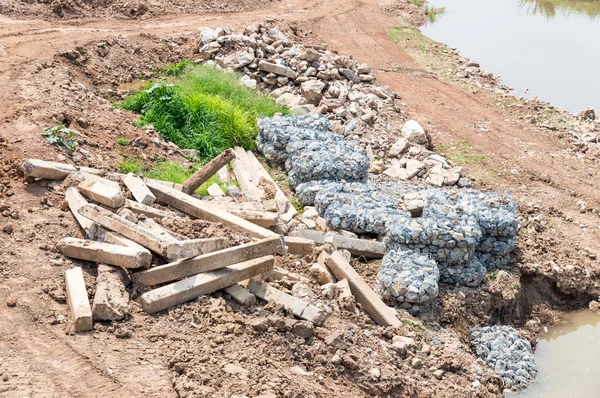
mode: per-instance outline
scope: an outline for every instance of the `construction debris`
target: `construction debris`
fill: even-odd
[[[73,238],[63,238],[57,245],[58,250],[64,255],[70,257],[98,263],[104,263],[119,266],[125,268],[144,268],[150,266],[152,258],[151,254],[137,249],[118,245]]]
[[[149,313],[155,313],[175,305],[183,303],[194,299],[201,295],[213,292],[267,271],[273,268],[275,261],[274,256],[267,256],[228,266],[214,271],[202,273],[162,287],[143,294],[141,298],[143,309]]]
[[[135,175],[131,173],[127,174],[129,175],[124,176],[122,180],[123,182],[131,192],[134,198],[141,204],[151,206],[156,200],[156,198],[141,179]]]
[[[89,302],[85,282],[83,276],[82,270],[79,266],[65,271],[65,280],[67,296],[67,300],[71,311],[73,322],[75,332],[83,332],[91,330],[93,327],[92,312]]]
[[[27,159],[22,166],[22,170],[28,177],[47,179],[62,179],[69,175],[69,174],[77,172],[77,169],[73,166],[66,164],[53,162],[34,159]]]
[[[110,185],[99,182],[87,180],[78,185],[79,191],[88,198],[112,208],[119,208],[125,204],[125,197],[121,191],[121,190]]]
[[[210,161],[194,174],[185,181],[182,188],[182,192],[189,194],[193,192],[222,168],[235,158],[235,152],[231,149],[227,149]]]
[[[123,270],[106,264],[98,264],[98,272],[96,290],[92,306],[92,311],[93,319],[97,321],[102,320],[111,321],[124,319],[130,313],[129,302],[129,295],[125,289],[123,281]]]

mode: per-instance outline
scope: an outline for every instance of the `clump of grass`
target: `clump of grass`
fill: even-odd
[[[127,146],[131,143],[130,142],[127,138],[123,137],[120,137],[116,139],[117,144],[118,144],[122,146]]]
[[[70,153],[74,152],[77,148],[75,139],[79,132],[73,129],[71,129],[59,123],[58,125],[51,127],[44,128],[42,132],[42,136],[44,136],[47,142],[53,145],[64,148]]]
[[[437,152],[459,165],[470,164],[481,164],[488,157],[480,151],[482,150],[472,146],[465,140],[456,142],[438,144],[436,148]]]
[[[136,159],[127,159],[125,160],[120,162],[119,167],[120,165],[120,172],[124,174],[131,173],[138,174],[142,173],[143,168],[143,164],[138,160]]]
[[[445,8],[443,7],[433,7],[425,6],[425,8],[426,14],[430,22],[430,23],[434,23],[439,15],[441,15],[445,13]]]
[[[175,64],[168,64],[164,66],[160,69],[161,73],[167,76],[178,76],[182,74],[186,69],[188,66],[192,66],[195,65],[192,61],[186,60],[184,60],[180,62]]]
[[[140,124],[151,124],[165,139],[174,142],[178,147],[197,150],[201,160],[206,162],[228,148],[238,146],[254,150],[254,141],[257,133],[256,118],[261,115],[270,116],[278,112],[285,114],[289,112],[286,107],[275,103],[272,99],[245,87],[240,83],[237,75],[224,72],[213,67],[202,65],[188,65],[180,76],[171,83],[160,82],[151,84],[141,91],[127,98],[121,105],[125,109],[141,113]]]
[[[203,165],[197,162],[193,167],[188,168],[177,162],[173,161],[159,161],[154,164],[149,165],[145,165],[140,161],[136,159],[129,159],[120,163],[121,173],[127,173],[144,174],[145,177],[152,179],[171,182],[180,184],[184,182]],[[201,196],[208,196],[208,187],[216,183],[220,186],[224,192],[228,187],[221,183],[217,175],[214,175],[197,189],[195,192]]]

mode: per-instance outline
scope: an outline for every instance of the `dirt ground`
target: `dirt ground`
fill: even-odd
[[[137,3],[108,2],[100,6],[77,0],[44,2],[0,1],[0,119],[0,377],[0,396],[13,397],[179,396],[200,397],[260,396],[317,397],[335,394],[342,396],[500,396],[498,378],[473,356],[465,339],[469,326],[507,321],[522,326],[529,337],[557,318],[555,310],[581,307],[598,297],[600,238],[599,153],[593,149],[581,153],[565,135],[526,122],[522,117],[534,111],[535,103],[517,108],[498,107],[496,97],[484,90],[466,90],[460,84],[448,83],[436,77],[436,68],[427,66],[408,47],[392,42],[386,29],[400,17],[414,24],[423,20],[422,9],[389,0],[377,2],[354,0],[224,1],[148,1],[146,11]],[[115,170],[122,157],[186,159],[177,148],[132,125],[133,116],[112,106],[110,99],[119,97],[121,84],[150,76],[163,64],[193,57],[197,44],[197,29],[202,26],[240,26],[259,21],[272,21],[297,33],[295,39],[321,45],[373,66],[379,81],[402,95],[403,113],[422,124],[431,134],[435,145],[465,142],[485,155],[484,159],[463,164],[466,174],[474,179],[478,188],[510,190],[518,201],[523,221],[514,266],[488,276],[488,281],[479,289],[443,287],[432,318],[423,320],[430,330],[406,314],[403,330],[394,332],[373,325],[367,317],[341,312],[306,341],[290,332],[289,316],[275,308],[246,309],[218,293],[151,317],[136,306],[127,322],[96,325],[96,331],[77,335],[69,330],[62,273],[74,264],[56,252],[55,243],[64,236],[78,236],[79,232],[71,214],[61,209],[65,188],[59,183],[45,182],[27,183],[17,170],[25,157],[62,161],[63,153],[46,143],[39,131],[59,121],[79,129],[81,149],[72,159],[75,164]],[[386,348],[395,333],[415,339],[415,348],[393,357]],[[376,264],[354,264],[359,272],[372,282]],[[443,380],[436,380],[427,369],[433,366],[446,370]],[[139,144],[122,149],[115,140],[123,136]],[[345,348],[338,364],[331,361],[341,343]],[[94,270],[88,265],[85,278],[94,279]],[[412,366],[414,357],[424,361],[422,368]],[[3,304],[17,298],[16,308]],[[473,389],[476,381],[485,387]]]

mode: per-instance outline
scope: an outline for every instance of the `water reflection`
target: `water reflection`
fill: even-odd
[[[586,15],[592,19],[594,19],[600,15],[600,0],[520,0],[522,7],[527,8],[528,11],[533,14],[540,14],[545,16],[548,18],[552,18],[556,16],[557,12],[562,12],[566,14],[574,13],[582,15]]]

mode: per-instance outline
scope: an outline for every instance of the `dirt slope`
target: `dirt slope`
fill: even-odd
[[[60,397],[129,396],[166,397],[178,395],[161,350],[184,344],[171,339],[156,345],[148,343],[148,332],[155,320],[140,316],[133,324],[132,338],[119,339],[120,333],[71,335],[61,322],[65,309],[61,302],[62,273],[68,264],[51,264],[61,258],[52,250],[59,237],[78,233],[69,213],[60,210],[60,188],[44,183],[27,185],[16,175],[15,168],[26,156],[57,160],[58,152],[43,141],[38,132],[55,121],[74,121],[85,133],[85,144],[90,156],[81,156],[80,164],[113,168],[120,156],[114,142],[117,136],[137,137],[152,142],[154,135],[134,130],[127,115],[113,108],[106,99],[106,88],[78,87],[78,83],[101,79],[103,71],[67,69],[69,52],[92,41],[105,42],[125,60],[128,51],[142,52],[140,64],[119,63],[114,71],[128,81],[140,72],[192,54],[198,26],[240,25],[271,19],[296,26],[306,39],[349,55],[378,69],[377,78],[401,94],[408,114],[433,132],[434,143],[466,140],[489,156],[485,165],[466,166],[469,172],[491,176],[486,186],[512,190],[521,205],[537,206],[536,214],[554,214],[552,227],[541,232],[549,247],[521,244],[525,260],[542,264],[539,270],[532,270],[532,279],[548,276],[551,282],[559,276],[566,280],[582,273],[596,273],[598,264],[579,255],[583,246],[600,253],[598,215],[590,211],[580,212],[577,202],[584,199],[589,209],[599,209],[598,184],[598,161],[591,154],[582,158],[568,150],[568,143],[489,106],[485,99],[432,77],[389,39],[386,29],[394,20],[375,2],[354,0],[293,0],[284,2],[263,3],[265,9],[244,12],[166,15],[174,9],[145,14],[141,20],[122,19],[91,19],[95,12],[82,12],[83,18],[57,21],[42,3],[32,8],[20,4],[12,12],[20,20],[0,16],[0,119],[0,199],[18,212],[17,217],[0,217],[0,230],[9,223],[15,232],[0,235],[0,396],[51,396]],[[284,369],[276,358],[291,355],[298,349],[293,343],[265,354],[266,360],[276,362],[269,368],[294,388],[306,388],[297,375]],[[347,385],[348,381],[329,373],[323,388],[306,389],[306,397],[335,393],[345,396],[360,396],[366,392]],[[175,313],[164,316],[174,327],[158,330],[157,334],[181,336],[184,318]],[[597,294],[594,286],[573,282],[563,282],[565,290],[584,295]],[[448,292],[449,302],[456,302],[458,312],[445,314],[448,322],[461,317],[460,310],[473,304],[458,301],[460,290]],[[183,159],[174,148],[151,146],[146,155]],[[406,395],[415,395],[415,387],[392,378],[389,384]],[[17,308],[8,308],[4,304],[9,297],[19,298]],[[180,11],[199,11],[182,0]],[[524,305],[531,307],[536,298],[523,295]],[[41,16],[52,21],[28,20],[28,15]],[[521,169],[519,175],[498,171]],[[559,273],[546,262],[555,260]],[[439,393],[452,395],[450,388]],[[403,72],[391,72],[401,65]],[[260,344],[267,350],[268,339]],[[486,132],[475,127],[484,124]]]

